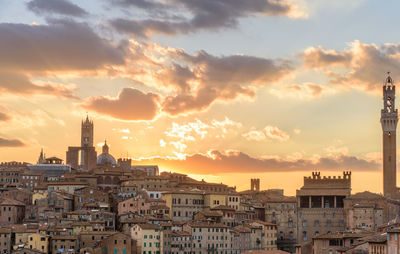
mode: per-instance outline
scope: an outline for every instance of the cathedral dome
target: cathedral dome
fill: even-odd
[[[115,165],[117,164],[115,158],[110,154],[109,153],[109,148],[105,140],[105,143],[102,148],[102,152],[97,158],[97,164],[100,165]]]

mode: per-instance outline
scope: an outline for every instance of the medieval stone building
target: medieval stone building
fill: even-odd
[[[351,172],[343,172],[343,177],[339,176],[320,177],[320,172],[313,172],[311,177],[304,177],[304,184],[302,188],[296,191],[297,203],[298,208],[297,211],[297,235],[298,243],[308,242],[315,236],[332,232],[342,231],[345,229],[344,200],[345,198],[350,196],[351,192]]]
[[[68,150],[66,154],[66,163],[70,165],[75,169],[79,169],[90,170],[96,167],[97,157],[97,153],[93,144],[94,140],[94,126],[93,121],[89,120],[88,115],[85,121],[82,121],[81,128],[81,147],[68,147]]]
[[[383,134],[383,192],[385,196],[390,196],[394,195],[398,192],[396,185],[396,131],[398,119],[398,111],[395,107],[395,86],[392,78],[388,76],[385,83],[383,87],[383,94],[384,106],[381,112],[381,122]]]

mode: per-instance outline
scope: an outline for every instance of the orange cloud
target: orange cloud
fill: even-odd
[[[123,88],[116,98],[112,98],[104,96],[90,97],[83,103],[81,105],[82,108],[104,115],[112,117],[116,119],[125,120],[152,120],[158,115],[159,111],[159,107],[158,103],[159,99],[159,96],[152,93],[144,93],[136,89],[130,88]]]
[[[308,48],[302,55],[305,67],[311,69],[322,70],[326,76],[330,79],[330,84],[335,85],[339,85],[345,88],[358,87],[368,91],[374,91],[380,89],[382,85],[387,71],[400,69],[400,44],[384,44],[380,46],[373,44],[367,44],[356,40],[350,44],[350,47],[342,51],[332,50],[326,50],[320,47],[315,48],[313,47]]]
[[[203,142],[208,142],[206,140],[213,140],[215,143],[215,139],[223,138],[227,135],[232,134],[236,136],[235,131],[242,127],[242,124],[231,120],[227,117],[221,121],[217,120],[213,120],[208,122],[204,122],[198,119],[194,121],[180,124],[173,122],[171,127],[167,129],[164,133],[165,135],[164,139],[160,140],[160,145],[165,148],[167,144],[171,146],[169,147],[174,149],[173,153],[181,153],[184,158],[183,152],[185,152],[187,148],[193,145],[197,146],[199,140],[203,140]]]
[[[7,114],[3,112],[0,112],[0,121],[7,121],[11,119],[11,117]]]
[[[50,95],[58,97],[77,99],[78,97],[74,95],[73,90],[65,86],[57,84],[50,84],[38,85],[31,82],[28,77],[22,74],[16,73],[10,73],[0,71],[0,92],[5,93],[23,95],[41,94]]]
[[[168,53],[171,58],[184,64],[191,68],[184,68],[186,73],[190,70],[191,74],[186,74],[187,79],[182,81],[183,76],[179,76],[180,88],[176,95],[171,95],[166,97],[163,103],[163,111],[173,115],[206,110],[214,101],[230,101],[235,99],[240,96],[254,97],[256,87],[266,86],[281,79],[292,71],[292,67],[290,62],[242,55],[237,55],[218,57],[210,55],[203,50],[194,55],[188,54],[182,50],[173,50]],[[170,76],[178,76],[176,64],[172,68],[164,72],[168,80],[174,79]],[[167,66],[163,68],[171,68]]]
[[[133,41],[129,41],[132,56],[140,61],[129,61],[126,66],[122,67],[117,71],[121,74],[150,87],[166,95],[160,98],[161,111],[171,115],[185,114],[207,110],[216,101],[232,101],[241,96],[254,98],[257,88],[267,86],[281,79],[293,71],[292,63],[288,61],[263,58],[241,55],[215,57],[203,51],[191,55],[180,49],[165,48],[155,44],[150,45]]]
[[[320,46],[316,48],[312,47],[305,50],[305,52],[301,55],[304,61],[304,65],[308,68],[321,68],[329,66],[348,66],[352,58],[352,53],[349,51],[339,52],[335,50],[325,50]]]
[[[354,156],[344,155],[324,157],[320,157],[315,159],[292,159],[268,158],[264,159],[252,157],[244,153],[236,151],[228,151],[224,153],[214,150],[212,150],[206,154],[199,154],[187,155],[185,159],[175,159],[161,158],[145,159],[138,161],[140,164],[151,163],[159,164],[161,168],[173,168],[178,171],[196,174],[241,173],[255,172],[254,173],[282,171],[321,170],[334,170],[343,169],[365,171],[378,170],[381,168],[381,164],[375,161],[370,161]]]
[[[26,146],[23,142],[17,139],[9,139],[1,137],[0,138],[0,147],[22,147]]]
[[[270,140],[287,141],[290,137],[287,133],[274,126],[267,126],[262,130],[251,130],[248,132],[243,134],[242,136],[251,141],[253,140],[256,141],[264,141],[268,139]]]

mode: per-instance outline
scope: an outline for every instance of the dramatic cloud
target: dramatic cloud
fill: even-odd
[[[285,141],[289,139],[289,135],[283,131],[276,127],[272,126],[266,126],[264,129],[266,137],[272,139],[280,141]]]
[[[73,90],[62,85],[52,84],[48,84],[38,85],[33,83],[25,76],[21,74],[13,73],[4,73],[0,71],[0,92],[5,93],[21,95],[29,95],[36,94],[53,95],[51,96],[70,98],[77,99],[77,97],[73,94]]]
[[[302,56],[304,61],[305,66],[309,68],[321,68],[334,65],[343,66],[347,66],[350,62],[352,58],[351,52],[343,52],[341,53],[334,50],[325,50],[321,47],[316,48],[312,47],[306,49]]]
[[[5,113],[1,112],[0,113],[0,122],[5,121],[7,121],[11,119],[11,117]]]
[[[21,141],[17,139],[9,139],[0,137],[0,147],[22,147],[26,145]]]
[[[280,79],[292,71],[291,64],[286,61],[261,58],[250,56],[239,55],[216,57],[201,51],[194,55],[190,55],[181,50],[177,50],[169,53],[171,57],[185,65],[178,68],[176,63],[171,67],[165,66],[163,71],[159,73],[159,79],[167,80],[171,81],[171,85],[175,85],[179,92],[177,95],[167,96],[163,104],[163,110],[172,115],[194,111],[201,111],[206,109],[215,101],[229,101],[235,99],[239,96],[254,97],[256,88],[257,87],[265,86]],[[182,71],[186,75],[181,75]]]
[[[244,137],[248,140],[253,141],[251,140],[257,141],[274,140],[283,141],[287,141],[290,137],[287,133],[274,126],[267,126],[262,130],[252,130],[242,135]]]
[[[330,50],[325,50],[320,47],[315,48],[313,47],[306,49],[302,56],[306,68],[320,70],[324,71],[324,74],[330,79],[330,83],[334,85],[340,85],[347,88],[357,86],[365,90],[369,91],[381,89],[387,71],[396,70],[400,69],[400,44],[383,44],[381,47],[374,44],[366,44],[359,41],[354,41],[349,48],[342,51]]]
[[[230,151],[223,153],[213,150],[206,154],[197,154],[186,156],[186,159],[173,159],[157,158],[139,161],[142,163],[158,163],[160,167],[173,168],[179,171],[197,174],[232,173],[247,173],[252,172],[256,173],[278,171],[289,171],[312,170],[336,170],[340,169],[366,171],[378,170],[382,167],[377,161],[370,161],[353,156],[342,155],[336,156],[322,157],[315,159],[306,159],[286,160],[277,158],[261,159],[252,157],[244,153],[235,151]]]
[[[105,67],[109,65],[121,65],[125,63],[125,42],[116,47],[110,42],[100,37],[86,24],[63,20],[52,20],[49,25],[32,25],[20,24],[0,23],[0,69],[3,71],[20,71],[31,72],[36,71],[40,72],[82,70],[93,70]]]
[[[159,96],[152,93],[144,93],[136,89],[130,88],[123,88],[119,94],[116,98],[112,98],[103,96],[93,97],[88,98],[86,102],[80,106],[84,107],[83,108],[100,114],[105,115],[112,117],[116,119],[125,120],[151,120],[155,118],[159,112],[159,105],[158,107]]]
[[[236,27],[240,18],[258,15],[265,15],[297,17],[306,15],[297,9],[299,8],[288,1],[264,0],[204,0],[200,1],[186,0],[174,0],[170,1],[152,0],[142,0],[138,1],[126,0],[117,0],[113,2],[117,2],[125,8],[130,6],[143,9],[148,12],[150,18],[141,20],[115,19],[111,23],[118,31],[131,34],[131,35],[145,37],[154,33],[158,33],[174,35],[180,33],[189,33],[204,29],[211,30],[215,30],[228,27],[229,28]]]
[[[50,0],[52,1],[44,0],[33,0],[27,3],[28,10],[29,9],[35,13],[40,15],[43,14],[59,14],[68,16],[81,17],[86,16],[88,13],[84,10],[78,6],[66,0]]]
[[[196,144],[194,143],[200,140],[203,140],[203,142],[208,142],[204,140],[214,140],[220,138],[224,138],[228,135],[234,135],[236,138],[236,130],[242,127],[242,124],[231,120],[226,116],[225,119],[221,121],[215,120],[215,119],[207,123],[202,121],[198,119],[192,122],[183,123],[181,124],[173,122],[171,127],[164,132],[165,136],[165,140],[160,141],[160,145],[165,147],[167,144],[172,146],[181,153],[185,151],[189,144]]]
[[[202,51],[192,54],[188,54],[184,50],[161,46],[155,43],[143,43],[130,39],[128,46],[129,56],[125,65],[113,69],[113,75],[117,75],[127,78],[150,88],[156,93],[162,94],[161,110],[170,115],[185,114],[207,110],[215,102],[228,102],[242,97],[253,98],[260,87],[268,86],[279,81],[294,71],[293,63],[287,60],[279,59],[271,59],[244,55],[214,56]]]

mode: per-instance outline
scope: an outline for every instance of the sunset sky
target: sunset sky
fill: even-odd
[[[48,156],[64,158],[67,147],[80,145],[80,124],[87,114],[95,123],[95,140],[98,153],[105,138],[115,158],[130,157],[138,164],[158,164],[161,170],[186,173],[195,178],[232,185],[241,190],[249,189],[251,177],[260,177],[262,188],[282,188],[291,196],[302,184],[303,178],[315,170],[322,171],[321,175],[341,175],[343,170],[351,170],[353,193],[365,190],[382,193],[381,159],[382,139],[379,119],[382,106],[381,88],[387,71],[400,83],[400,64],[399,1],[347,0],[87,0],[32,0],[28,1],[0,0],[0,161],[23,161],[35,163],[42,147]]]

